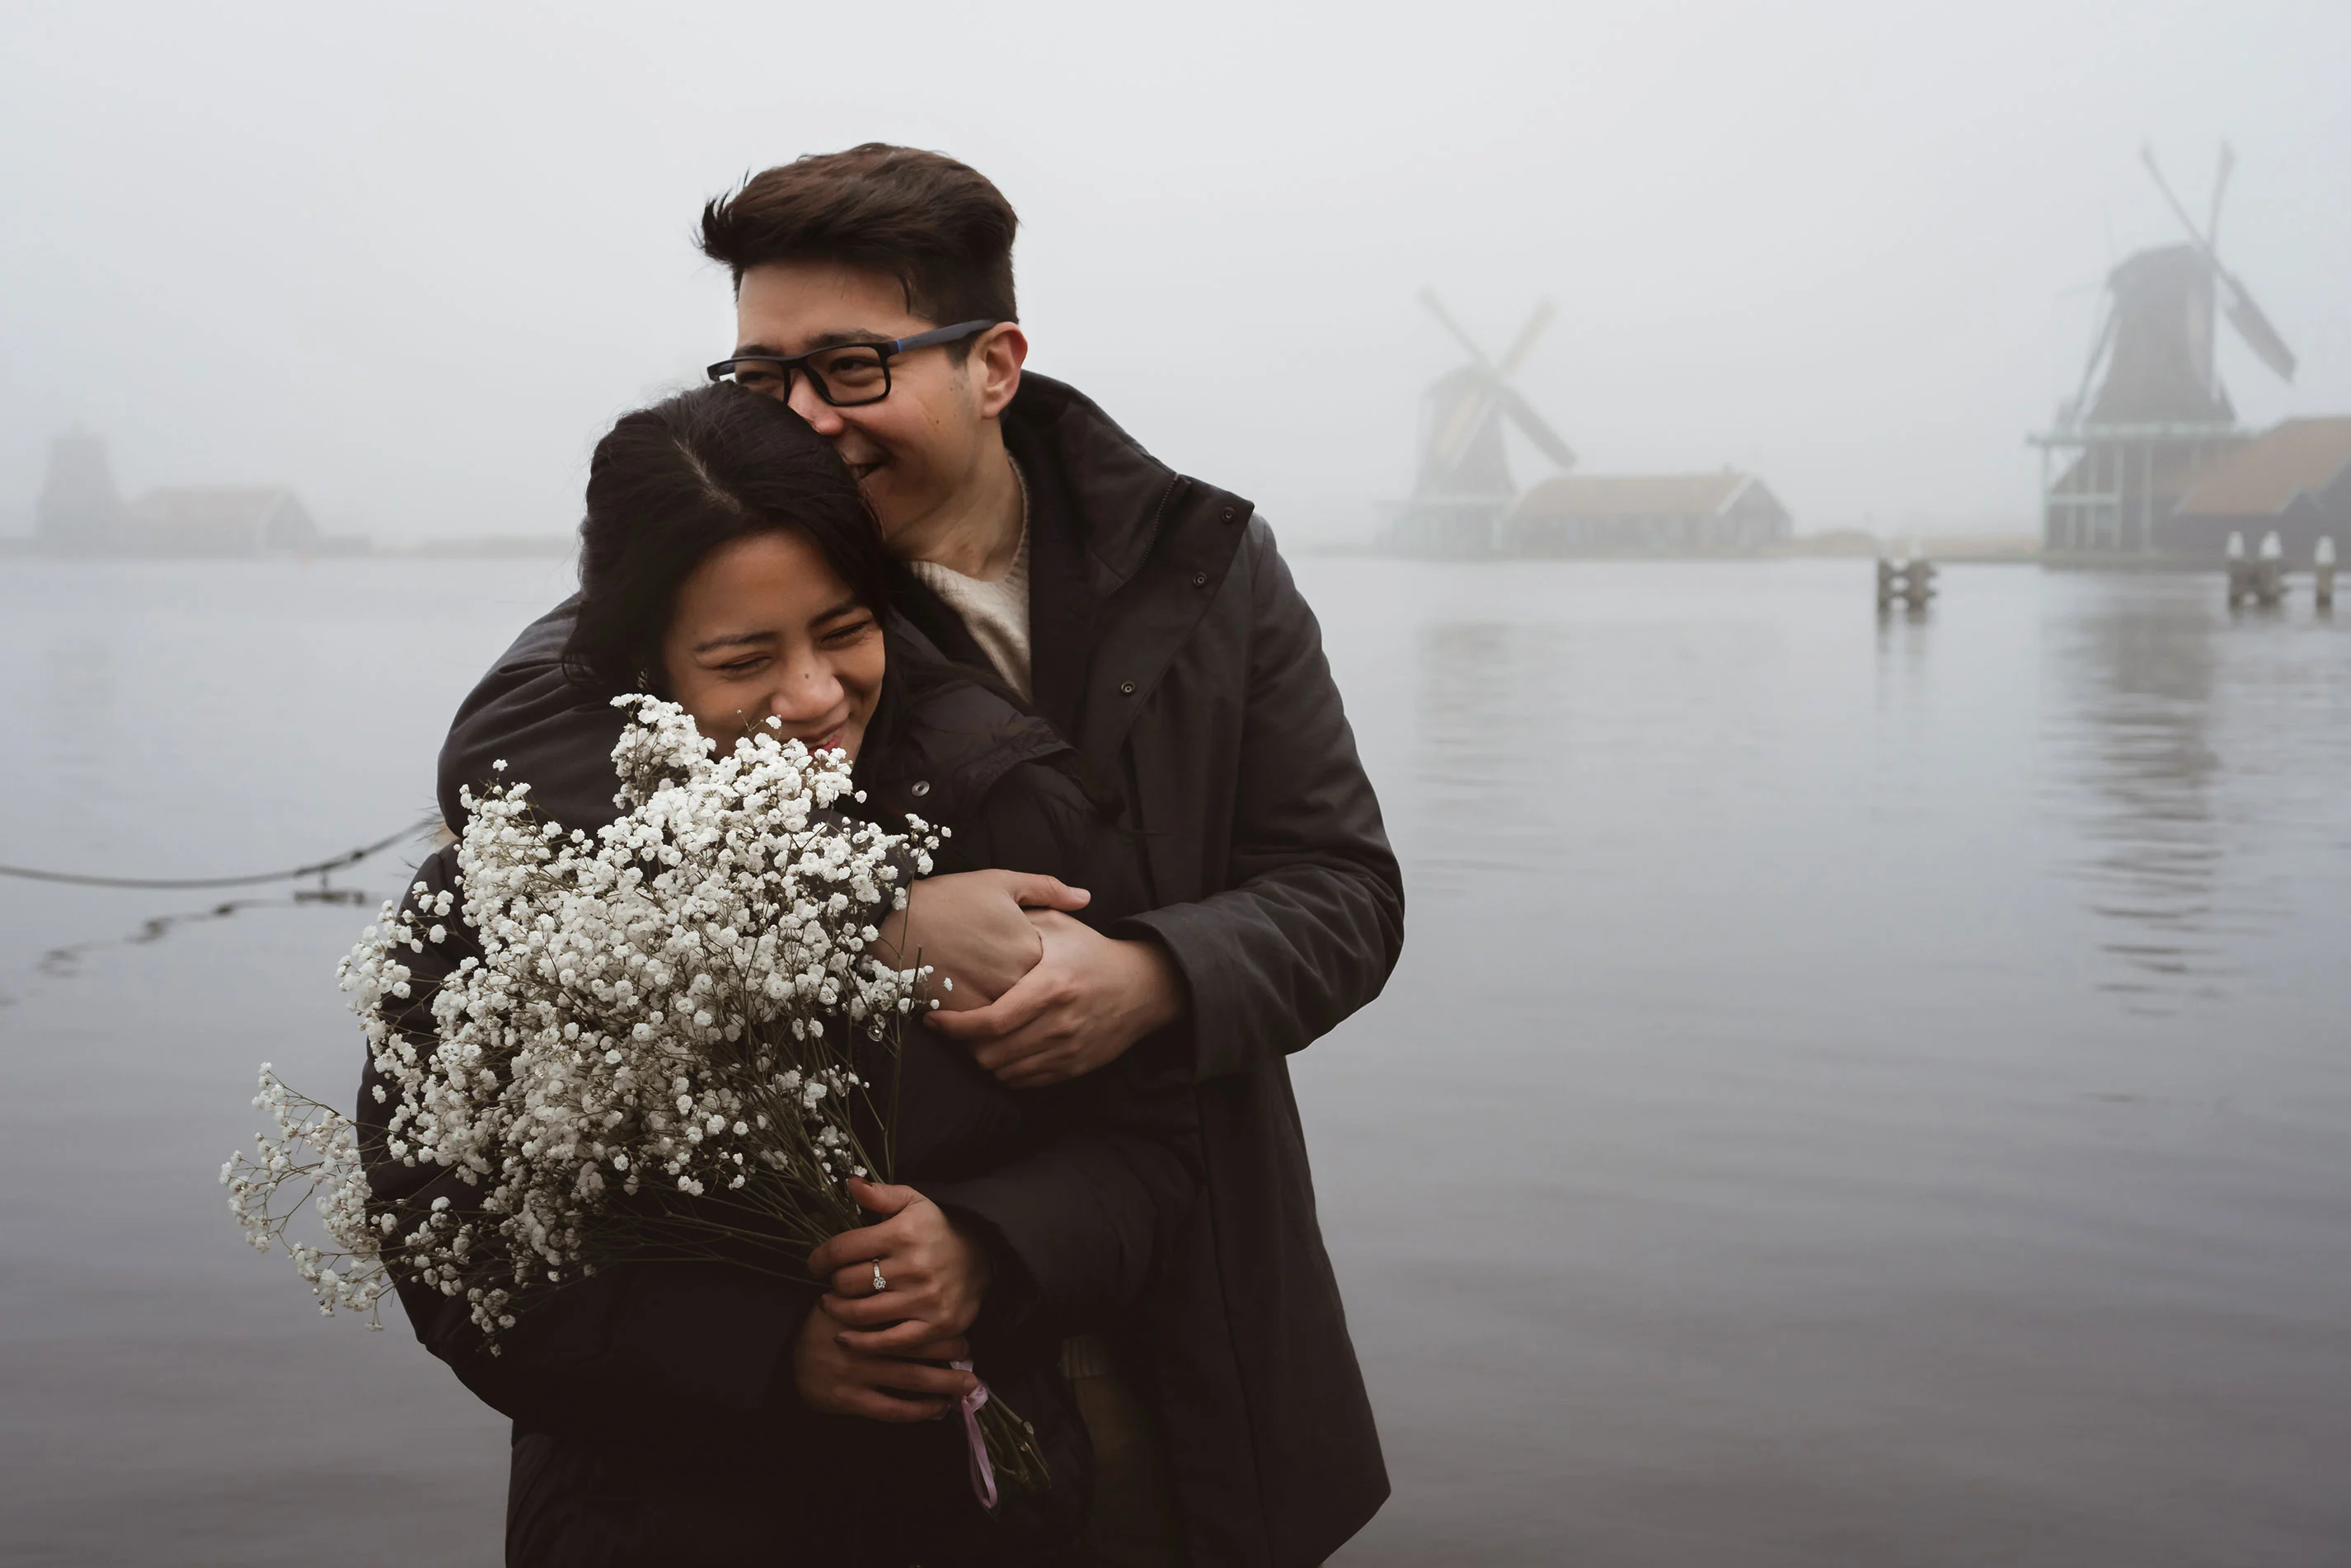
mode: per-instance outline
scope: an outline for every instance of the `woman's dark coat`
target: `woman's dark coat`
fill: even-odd
[[[1032,557],[1031,616],[1036,706],[1126,798],[1146,853],[1146,911],[1109,930],[1161,941],[1187,982],[1192,1010],[1186,1023],[1130,1053],[1194,1084],[1208,1193],[1150,1293],[1160,1411],[1176,1466],[1191,1558],[1201,1568],[1298,1568],[1321,1562],[1366,1521],[1388,1492],[1375,1430],[1315,1212],[1311,1178],[1286,1061],[1378,994],[1400,953],[1402,882],[1309,609],[1249,502],[1167,469],[1071,387],[1028,374],[1002,426],[1029,487]],[[559,668],[569,606],[528,628],[465,703],[444,748],[439,783],[444,813],[503,757],[591,794],[618,722],[584,703]],[[985,659],[951,612],[904,573],[898,605],[948,654],[984,668]]]
[[[1046,1497],[1009,1499],[995,1520],[972,1501],[961,1420],[906,1427],[809,1413],[792,1392],[789,1348],[818,1291],[810,1283],[717,1264],[619,1266],[543,1299],[487,1354],[463,1303],[406,1281],[401,1297],[420,1339],[480,1396],[516,1421],[507,1558],[513,1564],[822,1563],[1061,1563],[1083,1522],[1092,1457],[1057,1365],[1062,1338],[1112,1326],[1133,1303],[1197,1194],[1195,1127],[1188,1095],[1146,1087],[1134,1071],[1040,1097],[1007,1090],[937,1035],[908,1030],[897,1096],[897,1179],[917,1186],[966,1229],[992,1240],[998,1277],[972,1335],[978,1372],[1037,1430],[1056,1479]],[[1101,811],[1074,779],[1070,750],[1043,723],[960,681],[893,714],[893,744],[868,748],[884,795],[953,830],[947,852],[962,862],[1031,870],[1105,886],[1109,916],[1140,906],[1132,841],[1101,831]],[[480,950],[470,931],[453,922],[450,939],[408,959],[419,983],[404,1024],[430,1033],[430,984]],[[377,1196],[469,1191],[446,1176],[388,1162],[379,1132],[367,1142]],[[423,898],[457,886],[454,845],[419,868]],[[572,800],[565,825],[599,826],[614,812]],[[362,1127],[381,1128],[371,1069],[360,1096]]]

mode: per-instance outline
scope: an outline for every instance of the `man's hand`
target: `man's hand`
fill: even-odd
[[[1029,915],[1044,947],[1037,965],[989,1005],[974,1010],[932,1015],[930,1027],[971,1047],[976,1061],[1011,1088],[1035,1088],[1079,1077],[1112,1062],[1143,1037],[1184,1017],[1188,1000],[1175,964],[1155,942],[1110,940],[1061,913],[1047,910]]]
[[[930,1363],[970,1359],[969,1344],[960,1338],[935,1341],[914,1347],[914,1354],[902,1358],[854,1350],[841,1343],[837,1324],[820,1308],[809,1312],[792,1349],[795,1386],[804,1406],[817,1412],[904,1423],[928,1421],[946,1414],[977,1384],[973,1374]]]
[[[850,1194],[862,1208],[885,1217],[882,1222],[836,1235],[810,1254],[810,1274],[831,1285],[820,1312],[835,1323],[841,1344],[860,1354],[905,1356],[930,1342],[962,1337],[976,1320],[993,1273],[986,1250],[955,1230],[944,1212],[912,1187],[851,1180]],[[878,1265],[888,1288],[876,1294],[872,1282]]]
[[[976,1009],[1002,995],[1038,963],[1043,946],[1026,912],[1032,907],[1071,912],[1084,908],[1091,895],[1049,876],[995,870],[921,878],[909,890],[908,905],[882,924],[879,950],[904,967],[918,960],[954,983],[935,990],[944,1012]]]

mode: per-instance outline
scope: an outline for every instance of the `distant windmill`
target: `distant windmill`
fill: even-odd
[[[2241,282],[2220,259],[2216,244],[2221,204],[2235,158],[2225,144],[2220,151],[2207,220],[2200,227],[2171,189],[2148,147],[2141,159],[2189,238],[2186,242],[2140,250],[2122,260],[2105,278],[2106,308],[2073,399],[2060,407],[2056,430],[2034,440],[2048,452],[2076,452],[2059,472],[2044,476],[2044,542],[2051,550],[2069,554],[2137,553],[2151,549],[2155,534],[2207,459],[2241,438],[2231,402],[2218,375],[2215,351],[2219,314],[2223,313],[2248,347],[2275,373],[2290,381],[2297,366],[2294,356]]]
[[[2215,245],[2223,196],[2235,159],[2224,144],[2216,172],[2208,220],[2200,229],[2164,178],[2151,149],[2142,148],[2142,161],[2189,236],[2189,242],[2138,251],[2114,268],[2107,278],[2107,308],[2067,414],[2068,423],[2097,425],[2231,422],[2234,411],[2219,380],[2215,360],[2216,307],[2225,298],[2225,314],[2242,340],[2271,370],[2290,382],[2296,369],[2296,359],[2238,277],[2220,262]],[[2094,402],[2088,390],[2105,371]]]
[[[1549,300],[1541,302],[1499,361],[1490,360],[1446,309],[1431,289],[1422,291],[1421,301],[1469,354],[1468,361],[1433,382],[1424,396],[1419,465],[1414,493],[1395,527],[1395,543],[1420,554],[1484,554],[1492,549],[1494,526],[1517,496],[1504,445],[1504,425],[1515,425],[1537,448],[1563,469],[1573,467],[1576,455],[1510,382],[1554,315]]]

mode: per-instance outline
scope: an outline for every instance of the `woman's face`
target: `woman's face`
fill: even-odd
[[[771,716],[780,720],[779,738],[799,738],[812,749],[839,747],[855,758],[877,699],[886,660],[879,622],[802,535],[789,530],[765,532],[732,541],[711,552],[680,588],[662,649],[671,695],[724,751]]]

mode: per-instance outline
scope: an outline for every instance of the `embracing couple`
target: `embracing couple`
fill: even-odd
[[[440,760],[444,814],[495,777],[527,780],[544,817],[588,831],[614,819],[615,694],[648,690],[679,704],[721,748],[772,719],[784,737],[847,752],[875,821],[917,814],[953,836],[882,936],[952,982],[942,1010],[908,1033],[898,1184],[856,1187],[872,1223],[832,1239],[809,1260],[815,1286],[716,1265],[642,1264],[607,1270],[527,1317],[493,1356],[431,1291],[402,1291],[419,1337],[515,1425],[507,1549],[511,1563],[1034,1563],[1306,1568],[1364,1525],[1388,1490],[1373,1419],[1320,1228],[1286,1060],[1379,993],[1402,944],[1402,883],[1308,608],[1249,502],[1165,468],[1075,389],[1026,373],[1011,267],[1016,214],[984,176],[943,155],[873,144],[768,170],[703,212],[701,246],[735,277],[737,342],[705,386],[623,418],[596,449],[582,528],[580,593],[528,628],[463,705]],[[1033,1424],[1054,1485],[989,1514],[974,1502],[956,1411],[982,1376]],[[419,873],[429,899],[455,876],[445,852]]]

